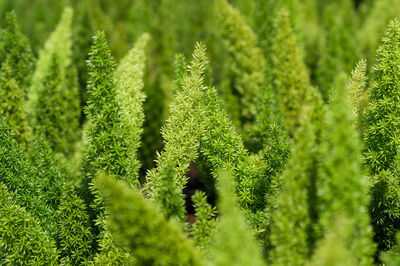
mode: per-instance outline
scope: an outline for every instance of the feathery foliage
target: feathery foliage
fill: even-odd
[[[311,260],[310,265],[320,265],[341,266],[364,265],[359,263],[354,255],[356,255],[348,247],[348,243],[347,241],[351,240],[352,234],[350,229],[349,222],[344,218],[339,216],[336,219],[330,231],[324,236],[323,240],[319,243]]]
[[[292,137],[299,126],[299,116],[302,112],[302,109],[309,97],[311,86],[306,67],[304,63],[301,50],[297,43],[296,37],[290,25],[289,14],[285,11],[279,11],[275,21],[275,27],[277,30],[273,43],[272,50],[272,72],[274,85],[275,89],[278,93],[278,98],[280,103],[280,107],[284,120],[284,124],[289,133]]]
[[[122,60],[115,71],[114,77],[116,86],[117,87],[116,100],[121,106],[121,112],[122,122],[128,129],[130,139],[128,145],[130,150],[130,154],[132,162],[132,168],[131,173],[135,179],[138,179],[138,173],[140,166],[137,153],[140,143],[140,138],[143,130],[142,128],[144,117],[142,104],[145,99],[145,96],[143,90],[144,85],[143,81],[144,75],[144,71],[146,62],[145,47],[149,41],[150,36],[145,34],[140,37],[135,45]]]
[[[215,230],[216,222],[216,208],[211,205],[207,202],[207,198],[204,192],[196,191],[192,198],[193,203],[195,211],[196,218],[196,222],[190,228],[193,235],[193,239],[198,247],[199,247],[203,250],[207,250],[210,246],[212,236]]]
[[[41,132],[46,137],[53,151],[69,157],[73,151],[73,144],[79,139],[79,134],[80,106],[76,70],[72,62],[72,26],[73,10],[70,8],[66,8],[60,21],[54,32],[51,34],[44,47],[40,52],[29,93],[29,106],[31,125],[35,132]]]
[[[132,173],[132,164],[129,149],[129,129],[122,124],[121,108],[116,98],[117,92],[117,88],[113,79],[115,65],[109,49],[107,45],[105,36],[103,32],[97,32],[93,39],[93,43],[88,64],[89,71],[88,90],[88,104],[86,111],[90,125],[87,129],[86,135],[88,139],[87,147],[83,157],[82,169],[83,179],[81,185],[81,194],[85,202],[89,212],[89,218],[92,224],[92,232],[100,242],[94,244],[94,250],[102,240],[105,232],[104,223],[104,207],[102,199],[93,183],[95,174],[99,171],[103,171],[125,181],[132,186],[137,185],[138,181]]]
[[[121,182],[114,181],[112,177],[100,174],[96,180],[97,186],[105,200],[107,208],[110,212],[108,218],[108,224],[113,236],[118,244],[129,249],[136,259],[136,265],[203,265],[199,252],[195,248],[191,240],[187,239],[181,230],[181,228],[175,220],[166,220],[160,212],[158,208],[148,200],[144,199],[142,195],[135,189]]]
[[[15,201],[13,196],[7,191],[7,187],[2,183],[0,183],[0,216],[2,217],[0,220],[0,263],[6,265],[53,265],[57,264],[57,250],[54,242],[42,228],[39,221],[28,212]]]
[[[374,252],[374,246],[372,243],[372,231],[368,211],[369,200],[368,197],[369,181],[362,167],[362,148],[359,142],[359,137],[353,126],[354,117],[351,112],[351,107],[349,101],[349,92],[343,87],[337,87],[333,93],[329,108],[325,116],[325,125],[322,130],[321,137],[321,149],[320,168],[317,181],[317,188],[319,211],[319,221],[321,233],[325,234],[330,232],[335,226],[336,220],[340,217],[347,219],[346,224],[342,226],[344,231],[348,234],[347,238],[343,237],[341,241],[349,251],[358,265],[371,265]],[[344,228],[347,225],[348,229]]]
[[[220,196],[218,208],[221,214],[212,242],[211,257],[211,265],[264,265],[261,253],[261,249],[252,237],[250,229],[246,222],[236,201],[232,176],[229,172],[221,171],[219,174],[219,184]]]
[[[273,210],[272,217],[271,233],[269,237],[273,248],[270,253],[270,262],[277,265],[303,265],[307,260],[311,254],[313,245],[315,240],[315,234],[312,223],[315,216],[315,210],[313,206],[316,200],[315,181],[317,177],[316,168],[316,161],[318,153],[316,139],[316,131],[315,126],[309,120],[309,116],[303,122],[302,128],[301,126],[295,136],[297,144],[293,148],[292,155],[288,162],[287,166],[280,179],[281,186],[275,202],[276,206]]]
[[[200,142],[200,136],[204,133],[202,120],[203,112],[202,105],[205,88],[203,85],[204,73],[207,63],[204,44],[197,44],[193,55],[193,59],[190,65],[188,75],[184,77],[182,84],[182,88],[175,97],[174,101],[170,107],[170,116],[162,130],[162,134],[164,139],[164,151],[157,156],[157,167],[148,173],[147,191],[150,193],[150,197],[160,203],[167,217],[174,216],[182,221],[184,217],[184,203],[182,191],[187,182],[185,175],[188,170],[190,163],[197,159]]]
[[[325,40],[324,50],[321,54],[316,71],[318,83],[319,83],[321,92],[325,101],[328,101],[333,84],[338,73],[342,72],[349,73],[359,58],[358,57],[359,52],[356,40],[353,38],[357,24],[355,20],[353,3],[349,0],[341,0],[329,4],[325,9],[323,18],[324,20]]]
[[[228,108],[237,108],[240,113],[240,117],[233,117],[235,123],[239,124],[239,128],[245,132],[248,131],[251,124],[255,119],[256,107],[255,99],[263,85],[263,72],[266,63],[261,49],[257,45],[258,42],[257,37],[252,30],[247,24],[245,18],[225,0],[219,0],[215,2],[218,15],[218,22],[223,40],[232,60],[230,60],[230,68],[233,74],[231,84],[233,85],[226,99],[233,98],[237,98],[234,102],[239,102],[239,106],[232,106],[233,103],[228,100],[227,104]]]
[[[89,216],[86,211],[86,207],[82,199],[79,198],[72,183],[66,182],[63,188],[63,193],[60,199],[60,204],[57,211],[58,225],[58,239],[61,261],[66,264],[77,265],[86,262],[91,253],[92,234],[90,230]]]
[[[368,83],[368,78],[366,74],[367,65],[365,60],[361,60],[356,66],[354,70],[352,71],[352,75],[347,85],[348,90],[350,94],[350,100],[352,107],[353,114],[356,119],[355,124],[358,131],[362,139],[365,128],[365,118],[369,100],[368,96],[369,88]]]
[[[371,174],[377,176],[373,182],[371,211],[375,233],[375,239],[378,243],[380,248],[390,247],[394,241],[394,234],[397,227],[399,216],[397,209],[400,204],[398,197],[393,193],[399,189],[399,184],[396,177],[398,173],[398,149],[399,121],[399,107],[400,79],[399,75],[400,49],[400,25],[398,21],[394,20],[389,25],[388,29],[380,47],[377,52],[377,62],[374,68],[369,95],[370,104],[369,104],[366,116],[366,122],[367,126],[365,134],[365,139],[367,151],[365,152],[366,162],[370,169]]]
[[[0,114],[4,116],[16,134],[17,139],[26,147],[30,138],[31,132],[27,122],[26,103],[26,97],[27,91],[33,71],[33,55],[27,39],[22,33],[16,21],[16,16],[14,12],[11,12],[6,15],[6,25],[4,29],[0,34],[0,96],[3,100],[0,106]]]

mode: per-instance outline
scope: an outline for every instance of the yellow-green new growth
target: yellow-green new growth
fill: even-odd
[[[101,173],[96,180],[96,184],[104,199],[109,213],[107,224],[117,244],[122,248],[128,249],[135,256],[135,265],[203,265],[203,262],[198,251],[194,246],[192,241],[187,238],[182,231],[180,226],[175,219],[167,220],[158,208],[150,201],[144,198],[143,196],[137,189],[130,187],[122,182],[117,182],[110,176]]]
[[[321,233],[326,234],[333,230],[337,217],[342,217],[347,220],[347,228],[343,228],[348,234],[348,238],[341,240],[345,246],[351,253],[358,265],[372,265],[372,257],[375,251],[375,247],[372,241],[372,230],[368,211],[369,203],[368,191],[370,186],[368,177],[364,171],[362,161],[362,148],[359,137],[353,126],[354,117],[351,112],[351,108],[348,97],[348,91],[343,87],[338,87],[333,91],[332,98],[329,108],[325,115],[324,126],[322,129],[320,148],[320,162],[316,184],[318,199],[319,224]]]
[[[297,42],[295,33],[294,33],[290,24],[289,14],[282,9],[277,15],[275,28],[277,29],[276,35],[273,42],[272,49],[272,68],[273,82],[280,104],[280,109],[283,115],[285,127],[292,137],[299,126],[301,116],[305,105],[309,101],[311,86],[306,66],[303,60],[302,52]]]
[[[205,68],[208,62],[205,51],[205,46],[201,44],[197,44],[193,55],[193,59],[188,68],[189,73],[183,78],[181,90],[177,92],[173,102],[170,107],[170,116],[162,130],[162,135],[164,139],[164,150],[157,157],[157,167],[148,172],[147,179],[148,179],[147,190],[152,198],[158,202],[164,207],[164,211],[168,217],[175,216],[179,219],[183,220],[184,216],[183,196],[182,191],[186,183],[186,179],[185,175],[191,162],[193,162],[197,159],[200,142],[200,138],[204,132],[202,120],[204,111],[202,105],[205,88],[203,84]]]
[[[80,137],[79,130],[80,108],[79,91],[77,83],[77,74],[72,61],[72,28],[73,10],[70,8],[66,8],[56,28],[47,41],[44,47],[40,52],[29,93],[28,107],[31,116],[30,122],[33,129],[44,134],[53,150],[57,153],[61,153],[69,157],[73,150],[73,145]]]
[[[264,70],[266,63],[261,49],[257,46],[258,42],[256,34],[252,31],[251,27],[247,24],[245,17],[241,15],[239,11],[234,8],[225,0],[216,0],[216,7],[218,14],[218,22],[223,40],[232,60],[230,66],[228,66],[233,74],[233,79],[230,83],[234,85],[228,96],[229,101],[229,97],[238,98],[239,106],[232,106],[233,102],[228,102],[227,103],[228,112],[232,108],[239,108],[240,112],[240,117],[233,117],[235,123],[240,125],[240,129],[245,131],[248,130],[255,118],[256,110],[256,105],[255,100],[263,86]]]
[[[368,104],[369,100],[368,91],[369,87],[368,86],[368,78],[366,74],[367,69],[367,65],[366,60],[362,60],[358,62],[355,68],[352,72],[352,75],[347,85],[347,89],[350,95],[350,100],[352,107],[352,111],[355,117],[355,125],[362,138],[363,132],[365,128],[365,117]]]
[[[315,126],[311,121],[308,115],[302,125],[296,133],[295,137],[296,145],[293,150],[292,155],[284,172],[279,180],[282,184],[272,212],[272,223],[269,236],[273,248],[270,254],[270,262],[274,265],[304,265],[311,253],[313,236],[312,224],[313,216],[315,211],[313,205],[315,202],[315,188],[314,186],[316,175],[315,169],[316,165],[317,151]]]
[[[220,266],[230,265],[245,266],[247,265],[258,266],[264,265],[263,259],[261,254],[261,250],[258,244],[252,237],[250,228],[236,200],[232,175],[226,171],[221,171],[219,174],[219,202],[218,207],[221,215],[213,238],[210,251],[211,265]]]
[[[117,88],[116,98],[121,107],[121,116],[124,126],[126,126],[129,132],[129,150],[132,162],[132,172],[131,174],[138,178],[138,172],[140,165],[137,154],[140,143],[141,135],[143,131],[142,127],[144,118],[143,107],[143,103],[146,97],[143,90],[144,84],[144,74],[146,62],[146,47],[149,41],[150,37],[148,34],[143,34],[137,41],[135,45],[121,61],[114,74],[115,83]]]
[[[16,20],[15,12],[11,12],[6,15],[6,25],[4,30],[0,31],[0,98],[3,99],[0,104],[0,114],[6,117],[7,121],[15,132],[18,140],[26,149],[31,136],[31,129],[28,125],[26,107],[26,96],[33,72],[33,54],[29,45],[28,39],[22,34]]]

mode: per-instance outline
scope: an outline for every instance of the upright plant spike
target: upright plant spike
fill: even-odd
[[[210,253],[211,261],[211,265],[264,265],[261,253],[261,249],[252,237],[250,229],[242,215],[240,208],[237,204],[231,175],[227,171],[219,173],[219,182],[220,198],[218,207],[221,214],[221,218],[217,225],[216,231],[212,240]]]
[[[150,197],[162,204],[165,213],[167,217],[174,216],[183,221],[184,209],[182,189],[186,186],[186,179],[185,175],[188,170],[190,163],[197,159],[200,142],[200,138],[204,131],[202,122],[203,110],[202,105],[205,88],[203,85],[204,73],[207,63],[204,44],[197,44],[193,55],[193,59],[189,67],[189,73],[184,78],[182,82],[182,88],[175,97],[173,102],[170,107],[170,116],[162,130],[162,134],[164,139],[164,150],[157,156],[157,167],[149,172],[147,176],[148,180],[147,187]],[[166,188],[173,193],[174,197],[168,197],[168,193],[164,193]]]
[[[12,75],[21,88],[26,92],[31,81],[33,70],[33,65],[34,57],[30,47],[28,39],[22,34],[20,29],[17,23],[17,17],[14,12],[10,12],[6,14],[6,25],[4,29],[1,33],[0,44],[0,64],[7,63],[12,69]]]
[[[399,21],[395,20],[390,23],[384,39],[380,47],[377,52],[377,62],[374,68],[373,77],[369,98],[370,102],[366,117],[368,125],[366,135],[367,152],[366,155],[367,162],[373,174],[376,174],[384,170],[392,170],[394,166],[394,161],[397,154],[397,136],[400,131],[400,126],[398,125],[397,118],[400,114],[400,97],[400,66],[396,63],[400,62],[400,26]]]
[[[217,0],[216,5],[218,16],[218,21],[223,40],[232,60],[230,68],[233,74],[233,79],[231,82],[234,86],[231,90],[231,95],[226,95],[229,97],[238,97],[239,107],[235,106],[235,108],[239,108],[240,112],[239,121],[234,121],[241,126],[239,128],[246,134],[254,121],[256,112],[256,106],[255,99],[263,85],[264,69],[266,63],[261,49],[257,46],[258,42],[257,37],[238,10],[234,8],[225,0]],[[228,102],[228,108],[233,104]]]
[[[15,131],[18,140],[26,149],[31,134],[31,130],[27,123],[26,102],[26,93],[29,85],[33,70],[33,55],[27,39],[21,32],[16,22],[16,16],[14,12],[11,12],[6,15],[6,27],[0,34],[0,96],[3,100],[0,106],[0,114],[5,116],[12,129]]]
[[[269,176],[265,176],[265,165],[259,166],[253,159],[245,148],[241,137],[237,132],[232,122],[222,108],[222,104],[218,96],[215,88],[211,87],[205,92],[205,121],[204,119],[205,130],[201,140],[200,150],[202,155],[209,164],[214,177],[218,180],[218,171],[226,169],[230,169],[236,182],[236,189],[239,204],[245,209],[249,217],[256,216],[258,212],[263,211],[265,206],[265,194],[269,185]],[[258,223],[257,219],[251,218],[253,225]]]
[[[369,167],[371,174],[376,176],[373,181],[371,210],[373,223],[375,232],[375,239],[378,243],[380,249],[390,247],[394,242],[394,233],[400,218],[398,211],[400,204],[398,196],[393,193],[400,189],[397,178],[399,169],[398,161],[399,155],[398,151],[399,147],[399,142],[398,137],[400,133],[400,128],[398,118],[400,114],[400,68],[399,64],[400,60],[400,24],[396,19],[389,24],[388,29],[380,47],[377,52],[377,61],[373,71],[373,77],[369,94],[369,99],[370,103],[367,110],[366,119],[365,143],[367,148],[365,154],[366,162]]]
[[[62,154],[69,158],[73,151],[73,145],[79,138],[80,108],[79,91],[77,81],[77,74],[72,62],[72,26],[73,10],[70,8],[66,8],[58,25],[47,41],[44,47],[40,52],[32,82],[29,94],[29,110],[31,113],[31,125],[34,130],[44,134],[54,152]]]
[[[358,57],[359,53],[357,44],[354,38],[356,23],[355,19],[354,3],[350,0],[341,0],[332,3],[326,7],[324,14],[325,46],[318,63],[316,73],[321,92],[325,101],[328,101],[330,95],[330,91],[334,83],[337,73],[344,72],[349,73],[359,58]]]
[[[87,129],[86,135],[88,139],[87,147],[83,159],[82,168],[83,178],[81,186],[81,192],[89,211],[91,221],[97,220],[99,223],[93,226],[93,233],[96,235],[100,233],[99,239],[102,239],[104,207],[101,198],[93,184],[93,179],[96,172],[101,171],[114,175],[118,178],[124,180],[132,186],[137,185],[138,181],[132,174],[131,166],[132,167],[128,144],[129,140],[129,132],[126,127],[122,124],[121,109],[116,99],[117,91],[113,78],[115,65],[109,49],[107,45],[105,36],[103,32],[97,32],[93,39],[93,43],[88,62],[89,73],[88,88],[88,104],[86,110],[90,125]]]
[[[296,145],[286,168],[281,177],[281,187],[275,203],[276,207],[273,209],[271,230],[269,238],[273,248],[270,254],[270,262],[276,265],[303,265],[310,256],[315,237],[312,227],[312,223],[316,212],[313,207],[316,197],[315,193],[316,165],[317,152],[316,147],[316,134],[313,123],[311,123],[309,116],[303,122],[303,126],[299,128],[296,134]]]
[[[128,127],[129,135],[129,151],[132,162],[132,170],[131,174],[138,180],[138,173],[140,166],[137,153],[140,145],[140,140],[143,129],[142,128],[144,118],[143,107],[142,105],[145,98],[143,90],[144,84],[144,73],[146,61],[146,46],[149,41],[150,36],[147,34],[143,34],[137,41],[135,45],[128,53],[125,58],[121,61],[114,74],[115,82],[117,88],[116,99],[121,106],[121,115],[124,126]]]
[[[278,93],[278,97],[280,104],[280,109],[283,115],[285,126],[292,138],[299,125],[299,116],[310,97],[310,90],[312,90],[309,79],[306,67],[303,60],[301,50],[297,43],[296,37],[290,25],[289,14],[282,9],[277,15],[275,22],[275,27],[277,30],[272,47],[272,68],[273,82],[275,89]]]
[[[351,108],[348,97],[348,92],[345,88],[339,87],[334,90],[329,110],[325,116],[325,125],[322,130],[321,137],[321,154],[319,176],[317,180],[317,188],[319,211],[319,223],[322,234],[330,232],[335,226],[336,221],[338,217],[342,217],[347,220],[345,231],[348,232],[348,237],[342,240],[343,243],[352,255],[358,265],[372,265],[372,257],[375,251],[374,245],[372,242],[372,230],[370,227],[370,222],[368,210],[369,202],[368,192],[369,186],[369,181],[363,170],[362,163],[362,149],[358,135],[353,126],[354,117],[351,112]]]
[[[368,94],[368,78],[366,74],[367,67],[366,60],[360,60],[356,67],[352,72],[352,76],[347,85],[347,88],[350,94],[350,100],[352,107],[353,113],[356,119],[355,124],[358,131],[362,138],[365,128],[365,117],[369,101]]]
[[[207,203],[207,198],[204,192],[196,191],[192,198],[193,203],[195,211],[196,221],[191,227],[191,231],[193,235],[193,239],[199,248],[206,251],[210,248],[212,236],[215,230],[216,222],[216,208]]]
[[[309,264],[313,266],[323,265],[342,266],[363,265],[358,263],[354,253],[348,247],[348,242],[351,238],[351,230],[348,230],[352,227],[348,225],[348,221],[344,218],[339,216],[336,220],[331,229],[324,237],[319,244],[315,251],[310,263]]]
[[[0,218],[0,250],[0,264],[7,265],[56,265],[58,258],[57,250],[54,242],[49,236],[45,230],[40,226],[40,222],[16,202],[8,191],[6,186],[0,182]]]
[[[111,232],[116,241],[121,247],[126,248],[135,256],[135,265],[204,265],[198,253],[191,240],[187,239],[181,230],[181,226],[174,220],[166,220],[155,205],[148,200],[144,199],[142,194],[134,188],[129,187],[121,182],[114,181],[112,177],[100,174],[96,181],[98,187],[107,204],[107,208],[110,212],[108,219],[108,224]]]

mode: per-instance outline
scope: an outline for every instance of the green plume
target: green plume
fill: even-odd
[[[197,44],[193,56],[193,60],[188,68],[189,72],[184,78],[182,82],[182,88],[175,97],[173,102],[170,107],[170,115],[165,125],[162,130],[162,134],[164,139],[164,151],[159,154],[157,158],[157,167],[149,172],[147,176],[148,180],[147,189],[151,197],[161,204],[167,217],[174,216],[181,220],[184,218],[184,200],[182,190],[185,186],[187,181],[185,175],[188,170],[190,164],[197,159],[200,142],[200,138],[204,131],[202,122],[203,112],[202,104],[205,88],[203,84],[205,68],[208,62],[206,57],[204,44]]]
[[[261,49],[257,46],[258,42],[257,37],[238,10],[234,8],[225,0],[219,0],[215,2],[218,15],[218,22],[223,40],[231,58],[229,67],[233,75],[230,82],[234,86],[231,88],[226,88],[228,94],[226,97],[228,110],[233,107],[239,109],[239,117],[232,116],[234,121],[245,134],[249,129],[255,118],[256,110],[256,105],[255,100],[263,86],[264,70],[266,63]],[[228,98],[233,98],[234,102],[238,102],[239,106],[234,105]]]
[[[220,197],[218,207],[221,215],[216,230],[213,237],[210,251],[211,265],[260,265],[264,265],[263,259],[261,253],[261,249],[252,237],[250,228],[241,212],[240,208],[237,204],[232,177],[232,175],[228,172],[224,171],[219,173],[219,187]]]
[[[79,125],[80,115],[80,104],[76,70],[72,62],[72,26],[73,10],[66,7],[58,25],[47,41],[44,47],[40,52],[29,93],[29,110],[31,117],[31,126],[37,132],[43,133],[55,153],[61,153],[68,157],[73,153],[73,145],[80,137]]]
[[[353,126],[354,120],[354,116],[352,115],[348,92],[344,87],[338,87],[334,90],[331,103],[328,111],[325,116],[325,125],[322,130],[321,137],[321,154],[319,175],[317,181],[317,187],[319,211],[319,222],[322,234],[332,232],[337,218],[342,217],[347,220],[346,225],[349,229],[342,229],[348,232],[348,237],[341,241],[349,251],[357,262],[357,265],[372,265],[372,259],[375,249],[372,239],[372,230],[370,226],[370,220],[368,211],[369,199],[368,191],[370,186],[368,178],[363,170],[362,159],[362,147],[359,140],[359,137]]]
[[[96,180],[97,186],[105,200],[107,207],[110,213],[107,219],[107,223],[116,243],[122,247],[128,249],[135,257],[135,265],[203,265],[198,252],[194,246],[191,240],[187,239],[181,230],[181,226],[174,220],[166,220],[157,207],[148,200],[146,200],[140,192],[124,183],[115,181],[112,177],[100,174]]]
[[[33,55],[27,39],[21,32],[17,24],[15,13],[11,12],[6,15],[6,28],[1,32],[0,39],[0,98],[3,99],[0,105],[0,114],[4,116],[14,131],[19,142],[26,148],[31,135],[31,130],[28,124],[26,108],[26,97],[27,91],[33,71]]]
[[[115,83],[117,88],[116,99],[120,105],[121,111],[122,123],[128,128],[129,134],[129,151],[132,162],[132,174],[136,180],[138,177],[138,173],[140,166],[137,153],[140,146],[140,140],[143,129],[142,129],[144,117],[143,108],[143,104],[145,97],[143,90],[144,84],[144,73],[146,61],[146,46],[149,41],[150,36],[147,34],[143,34],[138,40],[135,45],[121,61],[114,73]]]

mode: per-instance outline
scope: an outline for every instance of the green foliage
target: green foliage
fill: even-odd
[[[196,222],[191,226],[191,232],[193,235],[193,239],[198,247],[202,249],[202,250],[206,250],[210,247],[211,241],[212,236],[215,230],[216,224],[216,208],[207,203],[207,198],[204,192],[196,191],[192,198],[193,203],[195,211],[196,218]]]
[[[397,176],[389,171],[383,171],[371,178],[371,199],[370,210],[374,232],[374,239],[377,243],[380,250],[386,249],[392,246],[395,242],[395,233],[398,228],[398,221],[400,217],[399,209],[400,207],[400,190]]]
[[[293,148],[292,155],[280,179],[280,190],[277,196],[271,219],[272,219],[271,232],[269,237],[273,248],[270,254],[270,262],[277,265],[303,265],[307,260],[311,254],[313,245],[315,240],[315,234],[312,223],[315,218],[316,212],[315,208],[316,194],[315,181],[317,177],[316,167],[318,152],[316,144],[316,131],[315,126],[310,121],[309,115],[303,122],[303,126],[299,128],[296,134],[295,139],[297,143]]]
[[[239,127],[244,132],[248,131],[251,124],[254,120],[256,111],[256,106],[255,99],[263,85],[263,72],[266,64],[262,51],[257,45],[258,42],[257,37],[252,30],[247,24],[245,18],[225,0],[219,0],[215,2],[218,15],[218,24],[220,28],[222,38],[229,53],[231,58],[229,67],[232,73],[232,79],[229,83],[230,87],[225,89],[228,95],[225,96],[229,113],[229,108],[234,108],[239,110],[239,117],[233,116],[233,120]],[[238,101],[239,106],[232,105]],[[229,99],[233,98],[233,102]]]
[[[72,62],[72,28],[73,9],[66,8],[55,31],[51,34],[44,47],[40,52],[29,93],[29,108],[31,119],[31,125],[35,132],[39,132],[43,133],[53,150],[57,153],[61,153],[68,157],[73,151],[73,143],[77,141],[79,137],[80,104],[76,70]]]
[[[0,177],[1,175],[0,181],[6,185],[16,203],[22,207],[23,207],[41,222],[41,226],[50,233],[53,234],[56,232],[56,225],[52,207],[47,205],[47,197],[42,195],[41,184],[42,181],[34,174],[34,169],[24,157],[23,152],[14,137],[15,136],[14,132],[10,129],[4,118],[1,118],[0,125]]]
[[[30,83],[33,70],[33,54],[30,47],[28,39],[22,33],[17,23],[17,18],[15,12],[10,12],[6,14],[6,24],[0,35],[0,64],[6,63],[12,68],[11,71],[13,77],[22,89],[26,91]]]
[[[57,250],[54,242],[42,228],[38,220],[29,213],[15,201],[13,196],[7,191],[7,187],[2,183],[0,183],[0,205],[2,206],[0,209],[0,232],[0,263],[4,265],[53,265],[57,264]]]
[[[214,87],[210,87],[205,93],[205,103],[206,109],[204,125],[205,125],[204,135],[202,136],[200,148],[202,155],[209,164],[214,177],[218,180],[218,172],[223,169],[231,169],[237,186],[236,191],[238,194],[238,200],[241,206],[250,212],[257,210],[258,205],[262,205],[263,198],[256,198],[257,194],[253,193],[257,180],[259,169],[255,167],[254,162],[251,162],[248,152],[245,148],[241,137],[236,131],[232,122],[222,108],[222,104]],[[261,178],[260,182],[265,180]]]
[[[376,0],[371,3],[370,9],[369,7],[366,12],[366,17],[364,22],[362,26],[357,33],[359,41],[362,51],[367,57],[369,64],[373,64],[375,60],[376,51],[379,46],[381,38],[385,33],[388,23],[398,15],[400,11],[400,0]]]
[[[400,89],[399,65],[400,59],[400,23],[396,20],[390,23],[384,39],[377,53],[377,62],[374,67],[373,78],[369,95],[370,103],[368,109],[366,118],[367,122],[366,142],[367,150],[366,156],[367,162],[373,174],[378,173],[383,170],[392,170],[397,153],[397,136],[400,128],[398,122],[400,98],[399,99]]]
[[[318,63],[316,73],[321,92],[325,101],[329,99],[331,89],[338,73],[342,72],[349,73],[358,59],[359,50],[355,39],[353,38],[357,24],[355,20],[354,7],[352,1],[346,0],[341,0],[330,4],[325,9],[323,19],[324,19],[325,43],[323,47],[324,51],[321,52],[321,56]]]
[[[352,75],[347,85],[347,88],[350,94],[350,101],[352,106],[352,110],[356,119],[355,123],[356,127],[362,138],[365,128],[365,118],[368,105],[369,101],[368,95],[369,91],[368,83],[368,78],[366,74],[367,65],[365,60],[361,60],[357,65],[355,69],[352,71]]]
[[[372,243],[372,231],[368,211],[369,200],[368,195],[369,181],[362,168],[362,148],[359,142],[359,137],[353,126],[354,117],[351,112],[351,108],[348,97],[348,91],[343,87],[337,87],[333,93],[329,108],[325,116],[325,125],[322,130],[321,137],[321,146],[320,169],[318,174],[317,185],[319,221],[321,233],[325,234],[331,231],[337,221],[338,217],[342,217],[346,219],[346,225],[341,226],[348,236],[342,238],[341,242],[351,254],[358,265],[371,265],[374,252],[374,246]]]
[[[366,161],[371,173],[374,177],[372,192],[371,212],[375,233],[375,239],[378,243],[380,249],[390,247],[394,242],[394,238],[395,230],[398,226],[399,214],[397,208],[400,203],[396,194],[395,194],[399,188],[399,184],[397,180],[398,170],[398,136],[400,127],[398,123],[400,98],[399,97],[400,90],[398,62],[400,62],[400,26],[398,21],[394,20],[389,25],[388,29],[380,47],[377,52],[377,61],[373,71],[373,75],[369,97],[370,103],[367,110],[366,119],[365,143],[367,149],[365,153]]]
[[[288,13],[284,11],[280,11],[277,15],[275,27],[277,30],[273,43],[272,50],[272,68],[273,82],[275,89],[278,93],[278,97],[282,114],[284,119],[284,125],[292,137],[299,126],[300,116],[305,105],[309,98],[311,87],[306,67],[304,63],[301,50],[297,43],[296,37],[291,27]]]
[[[33,71],[33,55],[27,39],[21,32],[19,26],[17,25],[15,13],[11,12],[6,15],[7,22],[5,29],[1,32],[0,37],[0,96],[3,100],[0,106],[0,114],[6,118],[11,127],[15,132],[19,142],[26,147],[30,138],[31,132],[27,122],[26,103],[26,94]]]
[[[86,211],[86,207],[82,199],[79,198],[72,183],[68,182],[64,184],[62,196],[60,198],[60,204],[57,211],[58,225],[58,233],[57,238],[59,245],[59,249],[62,262],[69,265],[76,265],[86,262],[91,253],[91,245],[93,236],[92,235],[90,229],[89,217]]]
[[[149,41],[150,36],[144,33],[140,38],[135,45],[121,62],[116,70],[114,75],[116,87],[117,87],[116,100],[120,105],[122,122],[128,129],[130,139],[128,145],[132,163],[132,170],[131,174],[138,180],[138,173],[140,166],[137,153],[140,143],[140,138],[143,130],[142,128],[144,117],[142,104],[145,99],[145,96],[143,91],[144,83],[143,85],[144,71],[146,62],[145,47]]]
[[[193,162],[197,159],[200,142],[200,138],[203,133],[203,124],[201,121],[203,114],[202,102],[205,89],[203,85],[204,73],[207,62],[204,45],[198,43],[193,54],[193,59],[190,65],[188,75],[184,77],[182,84],[182,88],[175,97],[174,101],[170,107],[170,116],[162,130],[162,134],[164,139],[164,151],[157,156],[157,167],[148,173],[147,177],[148,181],[147,186],[147,190],[152,198],[161,204],[167,217],[174,216],[183,221],[184,216],[184,203],[182,191],[187,182],[185,175],[191,162]]]
[[[396,244],[393,248],[392,250],[385,252],[381,254],[381,259],[384,263],[385,265],[390,266],[395,266],[400,264],[400,248],[399,244]],[[398,233],[397,232],[396,238],[396,242],[399,243],[400,243],[400,238]]]
[[[346,241],[351,241],[352,233],[350,229],[349,222],[345,218],[341,217],[337,217],[331,229],[324,237],[316,249],[311,261],[309,265],[314,265],[341,266],[364,265],[357,261],[354,253],[348,247],[348,242]]]
[[[218,206],[221,216],[217,226],[216,231],[212,240],[211,248],[211,265],[264,265],[264,264],[261,254],[261,249],[252,237],[250,229],[243,216],[236,200],[232,176],[229,172],[224,171],[219,173],[219,183],[220,197]]]
[[[118,244],[129,249],[134,256],[136,265],[203,265],[200,255],[190,240],[186,238],[177,222],[173,219],[168,221],[164,218],[159,209],[136,190],[121,182],[117,182],[111,177],[104,174],[100,174],[96,181],[98,188],[101,192],[104,198],[110,213],[108,217],[108,225],[113,236]]]
[[[132,186],[138,185],[138,179],[132,174],[132,165],[129,147],[129,127],[124,127],[121,112],[121,108],[116,98],[117,92],[117,87],[114,82],[113,78],[115,65],[109,49],[107,45],[105,36],[103,32],[97,32],[93,39],[93,43],[88,64],[89,71],[88,90],[88,104],[86,110],[90,125],[87,128],[86,134],[88,142],[83,158],[82,169],[83,179],[81,185],[81,194],[88,208],[90,220],[92,224],[92,232],[101,241],[104,235],[105,230],[103,221],[104,215],[104,207],[102,199],[93,183],[94,175],[99,171],[104,171],[126,181]],[[93,246],[96,250],[98,242]]]

